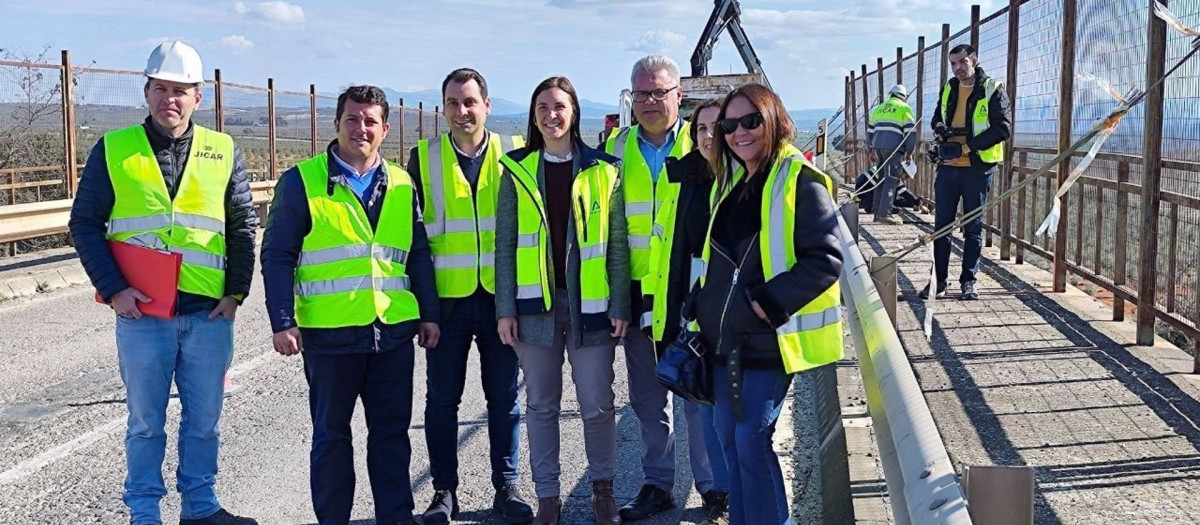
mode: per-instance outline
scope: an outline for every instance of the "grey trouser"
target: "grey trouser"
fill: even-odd
[[[875,150],[878,160],[878,169],[876,177],[882,179],[874,189],[873,200],[874,218],[879,219],[884,218],[891,212],[903,169],[903,152],[898,151],[893,155],[891,150]],[[883,163],[887,160],[886,165]]]
[[[570,362],[584,433],[585,452],[589,466],[588,473],[592,481],[613,479],[615,474],[616,431],[614,381],[615,343],[577,348],[569,336],[571,329],[566,291],[557,291],[554,304],[564,306],[554,308],[555,327],[553,345],[547,348],[518,342],[514,347],[524,376],[527,409],[526,423],[529,445],[530,466],[537,498],[561,497],[560,476],[560,411],[563,385],[562,370],[565,356]]]
[[[688,445],[689,457],[694,483],[698,493],[703,494],[711,489],[715,488],[712,467],[710,463],[704,423],[700,405],[694,403],[678,400],[683,403]],[[713,446],[719,449],[719,444],[713,444]],[[727,487],[721,490],[728,491]]]
[[[639,329],[631,327],[624,338],[624,342],[630,403],[640,424],[642,448],[642,466],[645,484],[656,486],[668,492],[672,492],[675,475],[675,453],[672,429],[672,408],[669,393],[655,377],[654,370],[657,360],[653,342]]]

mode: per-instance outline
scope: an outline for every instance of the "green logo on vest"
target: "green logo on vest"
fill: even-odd
[[[590,211],[590,214],[596,214],[600,212],[600,208],[598,200],[597,202],[593,202],[593,205]]]

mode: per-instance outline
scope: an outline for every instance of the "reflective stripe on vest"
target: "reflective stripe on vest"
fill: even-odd
[[[226,246],[225,241],[225,195],[233,169],[234,143],[230,136],[194,124],[192,141],[174,199],[170,198],[166,183],[142,124],[106,133],[104,137],[106,163],[114,193],[114,204],[109,217],[106,238],[138,245],[180,253],[182,258],[178,287],[180,291],[219,299],[225,295]]]
[[[792,268],[796,263],[794,240],[797,184],[802,177],[815,177],[825,186],[832,200],[836,188],[831,178],[807,163],[799,150],[787,145],[768,176],[761,209],[767,214],[762,224],[760,247],[764,277],[768,281]],[[789,373],[796,373],[832,363],[843,358],[843,349],[839,284],[836,282],[790,317],[776,332],[785,370]],[[740,168],[734,173],[733,182],[720,190],[714,189],[714,218],[725,198],[744,174]],[[710,219],[709,232],[703,251],[705,273],[711,251],[711,234],[714,222]],[[702,287],[707,277],[702,272],[700,279]]]
[[[984,83],[984,97],[979,99],[972,111],[971,119],[972,125],[972,136],[978,136],[990,127],[989,111],[991,98],[1002,88],[1002,82],[988,77]],[[987,163],[996,164],[1004,161],[1004,143],[1002,142],[984,150],[976,151],[982,161]],[[941,117],[948,127],[951,123],[948,106],[951,89],[951,85],[947,83],[944,87],[941,94]]]
[[[424,139],[417,143],[424,204],[423,216],[433,258],[439,296],[445,298],[459,298],[468,296],[481,286],[489,293],[495,293],[494,266],[495,218],[501,157],[508,151],[524,144],[521,136],[503,136],[497,133],[489,133],[489,142],[484,153],[484,158],[474,189],[467,181],[457,160],[455,149],[448,133],[432,141]]]
[[[635,281],[644,281],[656,266],[651,260],[652,228],[665,202],[677,199],[679,191],[679,184],[670,182],[666,174],[666,163],[665,159],[656,178],[651,174],[649,165],[642,154],[638,139],[640,126],[636,125],[612,134],[605,144],[605,151],[621,159],[621,177],[625,200],[631,267],[631,278]],[[685,122],[675,132],[675,142],[667,157],[679,159],[693,149],[690,133],[690,124]],[[673,212],[671,217],[663,222],[673,228]],[[650,293],[652,287],[643,282],[644,293]]]
[[[327,153],[297,164],[305,188],[312,224],[303,242],[295,279],[296,322],[302,328],[335,328],[368,325],[378,320],[390,325],[419,318],[419,309],[406,272],[407,260],[411,246],[414,205],[412,181],[403,169],[388,161],[377,176],[386,177],[387,190],[377,224],[374,229],[359,200],[349,188],[341,184],[334,184],[332,194],[328,191],[329,173]]]
[[[610,291],[606,265],[609,228],[610,203],[620,178],[616,166],[601,161],[580,171],[573,180],[571,196],[575,235],[572,242],[578,246],[580,257],[579,275],[575,277],[579,280],[581,314],[596,314],[608,312]],[[518,220],[516,255],[517,300],[540,300],[544,311],[550,311],[552,304],[551,252],[545,232],[549,231],[545,208],[537,182],[542,153],[538,150],[531,152],[519,163],[507,155],[502,160],[516,187]]]

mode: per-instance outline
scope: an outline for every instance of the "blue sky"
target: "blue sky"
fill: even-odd
[[[583,98],[614,104],[619,90],[628,86],[630,65],[643,54],[660,51],[677,59],[686,76],[691,53],[713,5],[712,0],[419,0],[172,2],[160,0],[0,0],[0,48],[35,53],[49,45],[51,61],[58,61],[57,49],[70,48],[75,64],[95,63],[97,67],[140,70],[151,47],[166,39],[181,38],[199,49],[207,71],[219,66],[226,81],[264,86],[266,77],[274,77],[278,88],[306,91],[310,83],[329,93],[354,83],[372,83],[407,92],[439,87],[446,72],[461,65],[477,68],[488,78],[492,95],[523,103],[539,80],[556,73],[571,77]],[[957,30],[969,24],[971,0],[742,0],[743,23],[771,81],[790,109],[837,107],[843,102],[843,78],[849,70],[878,56],[894,57],[896,46],[915,49],[917,35],[936,38],[944,21]],[[745,71],[729,37],[723,36],[708,67],[713,74]],[[995,0],[982,3],[985,16],[1000,7]]]

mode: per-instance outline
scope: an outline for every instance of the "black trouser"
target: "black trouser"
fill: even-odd
[[[411,519],[414,505],[409,472],[411,446],[408,434],[412,413],[414,350],[412,341],[399,348],[379,353],[328,355],[303,353],[305,373],[309,387],[310,411],[313,423],[313,442],[310,457],[310,480],[314,509],[319,525],[345,525],[349,524],[355,489],[354,457],[352,443],[351,421],[356,402],[361,396],[368,430],[367,445],[367,466],[374,501],[376,522],[389,523]]]
[[[998,171],[994,166],[958,167],[943,165],[938,168],[934,185],[935,195],[935,231],[939,230],[955,221],[960,200],[962,203],[963,213],[968,213],[981,207],[986,201],[993,175]],[[983,215],[964,225],[964,241],[962,271],[959,279],[959,283],[976,281],[982,247]],[[948,278],[948,268],[951,250],[951,242],[948,235],[934,241],[935,269],[938,283],[945,282]]]

